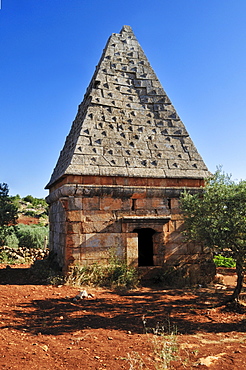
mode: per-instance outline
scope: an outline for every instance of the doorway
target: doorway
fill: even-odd
[[[152,266],[154,265],[153,260],[153,235],[157,232],[151,228],[137,228],[132,231],[138,234],[138,266]]]

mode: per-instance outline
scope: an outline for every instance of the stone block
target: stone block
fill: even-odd
[[[174,210],[174,209],[179,211],[180,209],[180,204],[179,199],[175,198],[172,198],[171,201],[171,209]]]
[[[155,169],[145,168],[128,168],[129,177],[130,176],[134,176],[134,177],[138,176],[143,177],[163,177],[164,175],[164,170],[156,168]]]
[[[98,233],[103,232],[103,231],[106,227],[108,225],[102,222],[84,222],[82,225],[82,232],[86,234],[94,233]]]
[[[85,222],[95,222],[93,223],[99,222],[103,222],[105,223],[114,221],[116,219],[114,215],[110,212],[99,211],[95,211],[92,213],[87,213],[85,217]]]
[[[184,236],[180,233],[176,231],[172,231],[174,232],[169,233],[169,235],[168,239],[169,243],[173,243],[178,244],[182,243],[184,240]]]
[[[125,159],[123,157],[119,157],[110,155],[105,155],[104,157],[107,163],[106,162],[107,167],[109,162],[112,165],[110,166],[115,166],[124,167],[125,165]]]
[[[131,210],[132,204],[131,199],[127,199],[123,198],[122,201],[122,205],[121,209],[117,210],[117,212],[121,213],[130,212]]]
[[[67,233],[70,234],[78,234],[82,233],[82,223],[80,222],[69,222],[71,223],[67,223]]]
[[[167,210],[166,200],[163,198],[151,198],[150,200],[149,198],[148,207],[149,209],[162,210],[168,211]]]
[[[80,256],[81,252],[80,248],[71,248],[69,249],[68,250],[68,255],[66,256],[71,256],[75,259],[73,260],[79,262],[80,260]]]
[[[106,234],[103,234],[103,242],[105,246],[109,248],[113,248],[120,253],[119,248],[120,250],[123,246],[123,237],[121,233],[118,234],[114,233],[110,233]]]
[[[99,155],[84,155],[83,158],[83,164],[86,166],[95,166],[93,165],[102,166],[108,166],[108,161],[103,157]]]
[[[93,146],[85,146],[79,145],[75,152],[75,153],[79,154],[80,153],[90,155],[92,156],[96,154],[99,155],[103,155],[103,148],[101,147],[96,147],[96,148]]]
[[[99,170],[101,176],[128,176],[128,172],[127,168],[121,167],[117,168],[111,167],[107,166],[109,167],[104,166],[106,167],[101,167]]]
[[[120,199],[105,197],[100,199],[100,210],[106,211],[110,211],[117,210],[121,209],[122,204],[122,200]]]
[[[103,233],[121,233],[122,231],[122,225],[121,220],[115,222],[109,223],[105,226],[104,224],[104,228],[100,231]]]
[[[94,166],[90,165],[92,166],[83,166],[83,168],[80,166],[73,166],[74,173],[75,172],[79,174],[83,173],[83,175],[91,175],[95,176],[100,174],[100,171],[99,166],[93,165]],[[72,169],[71,170],[72,172]]]
[[[175,253],[173,254],[168,256],[168,258],[167,259],[165,255],[165,262],[166,264],[176,266],[181,265],[192,264],[196,262],[194,261],[197,261],[200,255],[198,254],[191,255],[187,254],[181,254]]]
[[[147,203],[147,199],[145,198],[140,199],[142,198],[136,200],[135,209],[137,210],[144,209],[146,213]]]
[[[178,244],[173,241],[171,243],[171,241],[165,245],[165,258],[169,259],[169,258],[175,254],[182,255],[182,254],[186,255],[188,254],[188,250],[187,243]]]
[[[127,233],[129,234],[125,234],[126,256],[126,261],[127,265],[138,267],[138,234],[136,233]]]
[[[66,234],[66,248],[76,248],[81,244],[80,241],[80,235],[76,234]]]
[[[75,210],[71,211],[67,211],[66,215],[67,217],[67,221],[70,222],[79,222],[83,221],[83,214],[81,210]]]
[[[102,247],[95,248],[93,249],[89,247],[84,247],[80,248],[80,260],[89,264],[91,264],[95,262],[99,262],[102,263],[102,261],[106,262],[109,258],[108,248]]]
[[[90,210],[88,211],[93,210],[99,210],[100,208],[100,198],[95,196],[94,197],[88,198],[83,198],[83,210],[85,211]]]

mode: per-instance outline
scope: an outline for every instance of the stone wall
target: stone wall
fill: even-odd
[[[139,266],[139,238],[143,229],[151,233],[153,253],[149,266],[186,266],[189,271],[194,264],[211,259],[210,251],[206,251],[200,246],[185,242],[182,233],[182,226],[183,222],[179,206],[179,197],[184,188],[178,187],[147,186],[146,184],[141,186],[127,185],[122,186],[114,185],[112,179],[108,179],[108,185],[101,179],[102,186],[97,179],[97,184],[70,184],[65,182],[59,187],[53,188],[47,200],[50,204],[50,248],[57,256],[57,261],[65,273],[73,263],[90,264],[97,262],[106,263],[110,256],[112,248],[119,258],[126,260],[129,265]],[[192,187],[190,191],[199,191],[199,188]],[[143,264],[148,266],[148,261]],[[198,271],[195,276],[199,276]]]

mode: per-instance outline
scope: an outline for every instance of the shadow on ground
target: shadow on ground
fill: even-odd
[[[233,331],[246,332],[246,319],[245,310],[238,312],[222,309],[210,309],[211,305],[216,303],[232,292],[232,288],[225,291],[216,291],[213,287],[207,288],[167,289],[154,287],[141,289],[120,294],[112,291],[102,290],[91,299],[75,301],[71,295],[57,298],[44,297],[48,294],[42,280],[38,279],[29,268],[12,268],[8,267],[0,270],[1,285],[40,285],[40,289],[44,289],[42,299],[35,299],[35,296],[27,300],[20,301],[17,305],[13,304],[11,316],[9,305],[2,314],[2,328],[12,328],[22,331],[27,331],[34,334],[59,335],[87,329],[106,329],[138,333],[151,332],[158,327],[163,328],[165,332],[177,331],[181,334],[193,334],[198,332],[225,333]],[[75,291],[71,289],[71,294]]]
[[[13,266],[8,265],[4,268],[0,268],[0,285],[36,285],[45,284],[45,280],[41,278],[34,275],[31,268],[27,267],[27,268]]]

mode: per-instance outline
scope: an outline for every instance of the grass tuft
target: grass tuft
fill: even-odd
[[[148,335],[148,342],[150,345],[153,352],[153,356],[154,358],[153,363],[156,370],[167,370],[172,368],[171,362],[179,359],[177,353],[179,349],[177,342],[177,328],[171,324],[169,318],[167,319],[165,323],[159,323],[159,321],[155,327],[147,327],[147,321],[147,320],[144,314],[142,320],[145,335]],[[128,361],[130,365],[129,370],[136,370],[144,368],[148,370],[148,368],[143,359],[144,358],[135,351],[128,355]]]
[[[91,265],[83,265],[85,266],[77,265],[73,266],[70,271],[67,278],[66,283],[70,285],[75,285],[79,286],[88,285],[104,287],[117,288],[121,288],[132,289],[137,287],[139,282],[138,274],[136,269],[132,267],[127,266],[125,262],[117,258],[111,251],[111,252],[108,264],[103,264],[95,263]]]

